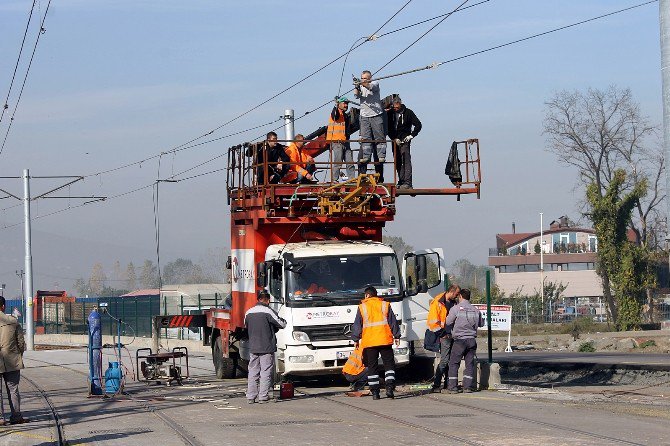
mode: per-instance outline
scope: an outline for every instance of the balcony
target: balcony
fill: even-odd
[[[570,243],[566,244],[554,244],[549,251],[549,245],[545,245],[545,255],[562,254],[574,254],[597,253],[597,249],[585,243]],[[529,251],[524,248],[521,249],[517,246],[509,248],[489,248],[489,257],[510,256],[516,256],[539,255],[540,251],[538,249],[537,253],[533,248]]]

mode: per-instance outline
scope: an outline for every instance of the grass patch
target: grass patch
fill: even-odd
[[[594,346],[592,341],[587,341],[589,342],[584,342],[580,344],[578,351],[581,352],[595,352],[596,350]]]
[[[649,347],[654,347],[657,345],[655,341],[653,340],[647,340],[638,345],[640,346],[638,347],[643,349]]]

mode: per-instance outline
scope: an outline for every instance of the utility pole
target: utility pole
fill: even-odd
[[[540,249],[541,247],[540,254],[540,274],[541,282],[540,280],[541,298],[541,314],[542,316],[541,323],[544,323],[544,270],[543,253],[544,249],[543,230],[543,214],[544,213],[540,212]]]
[[[106,199],[106,197],[88,196],[55,196],[51,194],[84,179],[84,176],[30,176],[29,169],[24,169],[22,177],[0,177],[0,179],[23,179],[24,193],[22,198],[4,189],[0,189],[0,192],[4,193],[8,196],[1,198],[13,198],[23,202],[24,218],[24,232],[25,262],[24,269],[21,273],[22,278],[25,273],[25,280],[21,282],[24,292],[25,312],[24,310],[27,350],[34,350],[34,337],[33,288],[32,255],[31,246],[31,213],[30,202],[40,199],[86,199],[91,200],[84,203],[85,204]],[[30,187],[30,179],[69,179],[69,181],[46,192],[36,196],[31,196]]]
[[[16,270],[16,274],[20,279],[21,288],[21,292],[20,297],[21,295],[22,306],[21,310],[22,314],[22,324],[25,329],[25,323],[26,319],[25,312],[26,314],[25,305],[26,303],[24,291],[24,271],[23,269],[21,270]]]
[[[283,116],[284,121],[285,133],[285,140],[289,141],[293,140],[295,135],[294,132],[294,109],[286,109]]]
[[[670,159],[670,0],[659,0],[660,33],[661,59],[662,91],[663,126],[665,157],[667,163]],[[666,218],[666,243],[670,243],[670,198],[666,198],[667,209]],[[666,168],[666,194],[670,189],[670,169]]]
[[[30,203],[31,199],[30,192],[30,182],[29,169],[24,169],[23,174],[24,196],[24,224],[25,256],[25,297],[24,295],[26,312],[25,317],[26,340],[28,350],[34,350],[34,331],[33,308],[32,252],[31,249],[31,226]]]

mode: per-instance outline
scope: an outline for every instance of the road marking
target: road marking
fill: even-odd
[[[42,435],[30,433],[25,432],[16,430],[9,430],[5,434],[13,435],[17,435],[28,438],[32,438],[51,442],[53,441],[52,437],[47,437]],[[1,429],[0,433],[5,433]]]

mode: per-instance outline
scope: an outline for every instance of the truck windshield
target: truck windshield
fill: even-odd
[[[287,295],[289,300],[294,302],[309,301],[319,301],[319,306],[324,303],[332,305],[357,304],[362,298],[364,289],[368,286],[373,286],[377,289],[380,296],[400,298],[400,291],[398,264],[394,254],[316,257],[296,259],[286,272]]]

